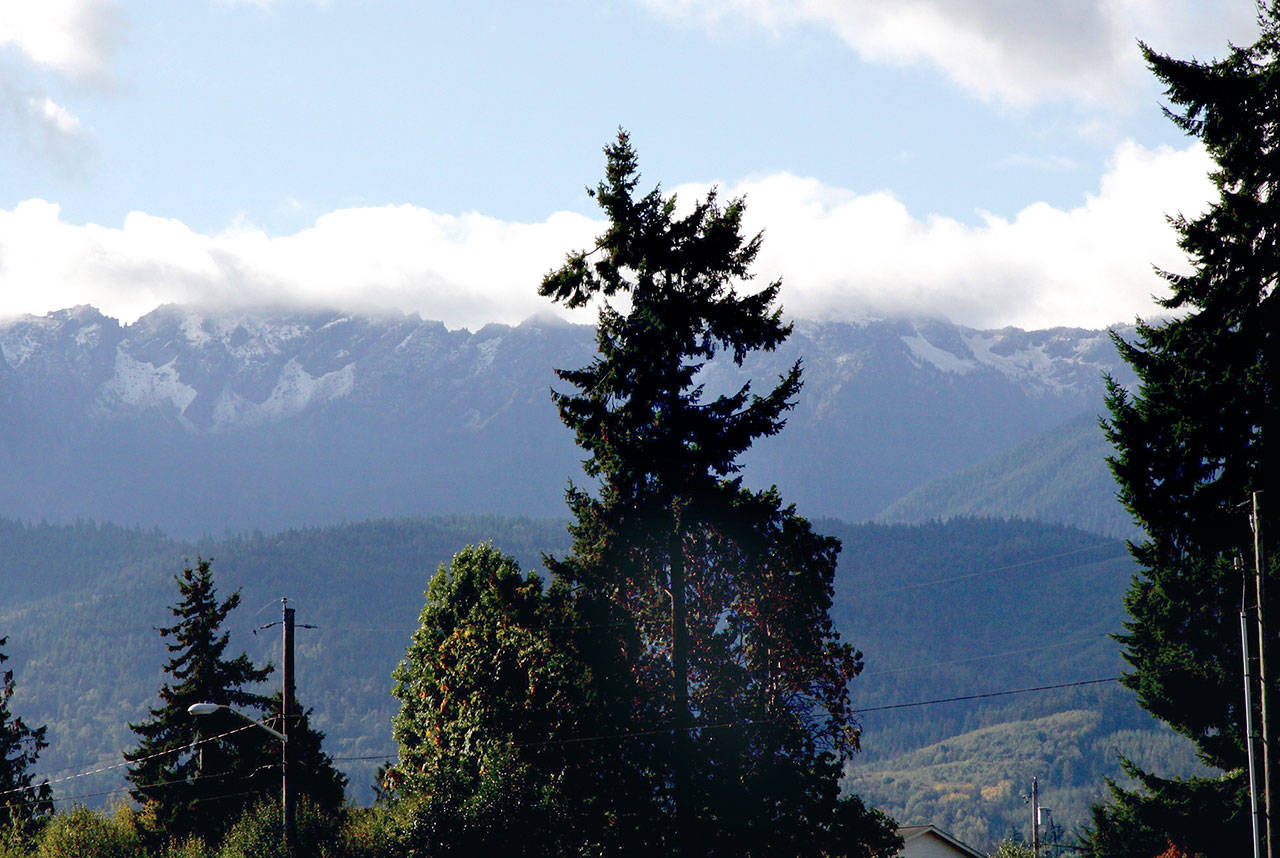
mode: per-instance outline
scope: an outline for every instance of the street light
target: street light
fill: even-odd
[[[292,800],[288,779],[288,738],[286,734],[276,730],[242,712],[226,705],[209,702],[200,702],[189,705],[187,712],[192,716],[207,716],[223,710],[231,713],[262,729],[281,741],[282,755],[282,833],[285,856],[293,855],[294,827]]]

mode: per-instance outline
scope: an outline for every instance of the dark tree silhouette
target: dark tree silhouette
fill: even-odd
[[[540,293],[573,308],[599,301],[598,355],[587,367],[556,371],[576,391],[554,394],[561,416],[587,454],[586,473],[599,482],[598,495],[571,485],[573,552],[549,567],[579,598],[581,615],[593,624],[602,646],[592,674],[603,679],[602,693],[614,701],[609,729],[653,738],[618,747],[610,766],[620,773],[614,812],[635,852],[713,855],[832,855],[884,823],[841,803],[837,784],[844,761],[857,749],[858,731],[848,704],[847,683],[861,668],[861,655],[839,638],[829,615],[839,541],[820,535],[773,491],[752,491],[743,487],[738,459],[757,439],[780,432],[802,382],[797,362],[762,396],[748,385],[717,395],[705,391],[700,372],[718,357],[740,366],[750,352],[776,349],[791,332],[777,304],[780,281],[747,289],[762,237],[742,234],[743,200],[720,201],[714,190],[679,214],[676,200],[656,189],[638,196],[638,162],[625,132],[607,150],[606,177],[592,193],[609,220],[594,249],[573,253],[543,281]]]
[[[10,704],[15,688],[13,670],[5,669],[0,675],[0,829],[15,826],[20,834],[29,833],[35,823],[52,812],[51,789],[47,781],[37,782],[34,771],[40,752],[47,747],[46,727],[30,727],[10,710]],[[0,650],[0,666],[9,658]],[[6,645],[8,639],[0,636],[0,649]]]
[[[1189,274],[1164,273],[1173,293],[1163,303],[1173,318],[1138,326],[1136,341],[1116,343],[1140,380],[1135,393],[1110,384],[1106,429],[1117,451],[1111,461],[1123,501],[1147,535],[1132,551],[1142,570],[1125,599],[1130,618],[1120,639],[1132,671],[1123,680],[1145,708],[1196,743],[1201,759],[1224,775],[1177,781],[1131,768],[1140,788],[1114,789],[1111,803],[1097,808],[1085,844],[1093,856],[1152,856],[1167,849],[1214,856],[1240,855],[1250,851],[1239,622],[1244,568],[1253,568],[1252,534],[1246,513],[1252,492],[1263,491],[1262,532],[1277,534],[1277,452],[1280,307],[1274,288],[1280,272],[1280,231],[1276,207],[1280,185],[1280,124],[1280,18],[1273,4],[1260,9],[1261,34],[1255,45],[1231,48],[1225,59],[1209,62],[1178,60],[1142,46],[1148,63],[1167,89],[1173,122],[1203,143],[1215,162],[1219,199],[1195,219],[1170,218],[1193,267]],[[1268,639],[1275,675],[1276,583],[1271,583],[1266,608],[1273,619]],[[1264,574],[1273,582],[1278,568],[1273,559]]]

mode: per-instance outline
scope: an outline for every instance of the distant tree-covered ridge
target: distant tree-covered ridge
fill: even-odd
[[[1105,461],[1111,450],[1099,422],[1100,406],[1095,406],[1039,435],[972,466],[925,483],[892,503],[876,517],[876,521],[913,523],[957,516],[1032,519],[1066,524],[1109,536],[1129,538],[1139,533],[1130,514],[1117,499],[1119,489]]]

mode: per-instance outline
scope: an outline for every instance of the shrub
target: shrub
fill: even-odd
[[[282,840],[281,808],[278,802],[268,800],[257,803],[246,811],[228,830],[217,853],[218,858],[285,858]],[[301,801],[296,809],[295,854],[312,858],[336,858],[335,844],[341,819],[321,813],[309,802]]]
[[[123,806],[110,815],[98,813],[82,806],[75,806],[70,811],[53,815],[37,837],[36,858],[145,858],[147,853],[144,847],[142,835],[132,812]]]
[[[179,842],[169,844],[162,853],[162,858],[215,858],[216,853],[210,849],[204,840],[196,835]]]
[[[343,858],[404,858],[408,855],[409,825],[406,821],[410,809],[408,803],[402,802],[392,805],[378,805],[365,809],[354,809],[349,811],[338,834],[339,855]]]

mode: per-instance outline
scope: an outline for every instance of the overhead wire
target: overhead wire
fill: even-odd
[[[1023,688],[1017,689],[941,698],[872,707],[866,707],[853,710],[859,714],[910,708],[943,703],[966,701],[1013,695],[1018,694],[1117,682],[1123,677],[1114,676],[1101,678]]]
[[[859,674],[859,678],[877,677],[898,673],[993,659],[1078,645],[1097,641],[1109,637],[1105,632],[1091,635],[1076,637],[1038,646],[1026,647],[975,656],[890,668],[867,671]]]
[[[872,590],[859,592],[858,598],[883,595],[966,580],[1025,567],[1048,561],[1072,556],[1105,547],[1116,548],[1113,542],[1100,542],[1092,545],[1014,563],[947,577],[915,582]],[[1114,557],[1124,556],[1121,552]]]
[[[856,715],[946,703],[967,701],[1095,685],[1119,681],[1121,676],[1106,677],[972,694],[946,697],[869,707],[850,707]],[[776,722],[756,720],[740,720],[681,728],[672,727],[546,740],[511,743],[517,747],[535,747],[611,741],[675,733],[682,731],[699,731],[757,726]],[[392,760],[398,756],[398,752],[389,752],[384,754],[331,758],[334,762],[347,761]]]
[[[45,780],[35,787],[21,787],[0,791],[0,796],[26,791],[45,784],[51,785],[77,779],[136,764],[144,761],[185,751],[204,743],[211,742],[259,725],[255,722],[217,735],[199,739],[193,742],[170,749],[85,771],[78,772],[61,777]]]

